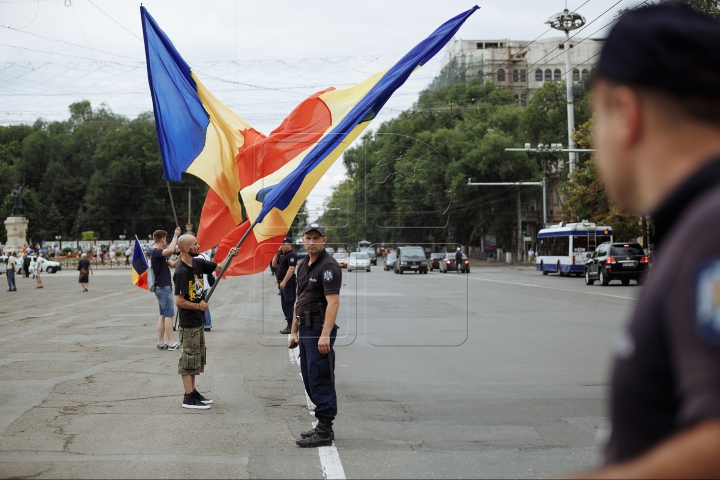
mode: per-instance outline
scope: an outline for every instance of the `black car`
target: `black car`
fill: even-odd
[[[367,254],[370,259],[372,265],[377,265],[377,259],[376,252],[374,248],[375,247],[364,247],[358,249],[358,252],[363,252]]]
[[[394,269],[396,258],[396,253],[394,252],[390,252],[385,256],[384,261],[384,269],[385,271],[389,271],[390,269]]]
[[[427,274],[428,270],[425,253],[421,246],[400,246],[396,251],[396,259],[393,270],[397,274],[401,274],[407,271],[415,271],[422,274]]]
[[[606,242],[597,247],[593,254],[588,254],[589,259],[584,266],[585,284],[593,285],[596,279],[605,287],[611,280],[621,280],[623,285],[628,285],[632,279],[639,285],[644,284],[648,269],[648,258],[641,245],[634,243],[614,243]]]
[[[440,269],[440,264],[444,258],[446,254],[444,253],[432,253],[428,258],[427,262],[429,270]]]

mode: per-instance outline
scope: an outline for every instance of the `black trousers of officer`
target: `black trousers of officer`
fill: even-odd
[[[331,364],[327,354],[320,353],[318,349],[318,341],[323,328],[321,323],[314,323],[311,328],[303,324],[299,325],[299,343],[301,371],[306,391],[312,402],[316,405],[315,416],[333,419],[337,416],[337,399],[335,387],[330,375],[330,367],[334,369],[335,361],[335,353],[333,348],[336,337],[337,326],[334,327],[330,335],[330,354],[333,360]]]
[[[283,312],[288,326],[291,326],[294,316],[294,305],[296,298],[296,280],[293,276],[286,284],[285,289],[280,289],[281,303]]]

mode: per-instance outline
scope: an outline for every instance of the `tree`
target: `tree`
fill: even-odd
[[[607,195],[605,187],[598,175],[594,159],[591,158],[577,168],[571,175],[570,181],[563,182],[559,188],[564,197],[563,208],[565,221],[577,221],[584,220],[613,227],[614,238],[620,241],[631,240],[642,235],[639,217],[624,211],[613,205]],[[580,148],[591,148],[591,142],[592,120],[589,120],[577,130],[574,139]]]

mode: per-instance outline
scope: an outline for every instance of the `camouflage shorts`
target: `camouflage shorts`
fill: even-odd
[[[206,348],[204,336],[204,326],[193,328],[181,328],[179,334],[179,338],[182,349],[178,367],[178,374],[183,375],[197,375],[203,372],[206,361]]]

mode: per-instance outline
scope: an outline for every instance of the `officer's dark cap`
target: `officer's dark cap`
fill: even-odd
[[[290,236],[286,236],[283,240],[282,244],[283,243],[291,243],[293,242],[291,237]]]
[[[688,95],[720,99],[720,21],[683,4],[677,3],[664,3],[634,10],[623,15],[609,34],[601,54],[596,73],[598,78],[632,86],[647,87],[680,95]]]
[[[325,235],[324,227],[321,225],[317,223],[311,223],[304,228],[303,233],[303,234],[307,233],[311,231],[316,231],[321,234],[320,235],[324,237]]]

